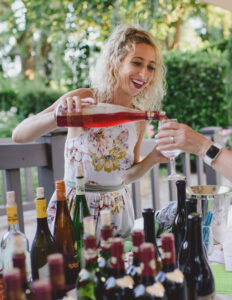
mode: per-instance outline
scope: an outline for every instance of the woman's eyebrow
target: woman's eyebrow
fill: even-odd
[[[138,59],[139,59],[143,61],[144,59],[144,58],[137,56],[132,57]],[[148,62],[151,63],[156,64],[156,62],[152,60]]]

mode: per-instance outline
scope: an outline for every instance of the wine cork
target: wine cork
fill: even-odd
[[[21,290],[21,274],[19,269],[18,268],[14,268],[10,270],[6,270],[4,273],[4,278],[6,290],[10,292],[10,291],[14,291]]]
[[[83,220],[84,228],[84,234],[88,236],[93,236],[95,235],[95,231],[94,220],[92,216],[87,216],[89,217],[85,217]]]
[[[77,165],[76,168],[76,177],[83,177],[83,165],[81,164],[79,165]]]
[[[111,211],[106,209],[100,211],[101,222],[101,226],[104,227],[110,227],[111,225]]]
[[[52,291],[51,290],[51,285],[49,281],[50,280],[45,279],[41,279],[39,280],[35,280],[32,284],[32,288],[33,292],[39,294],[43,295],[44,293]]]
[[[8,206],[12,206],[16,205],[15,200],[15,191],[8,191],[6,195],[7,200],[7,204]]]
[[[36,192],[36,196],[39,200],[40,199],[44,198],[44,188],[42,187],[37,187]]]

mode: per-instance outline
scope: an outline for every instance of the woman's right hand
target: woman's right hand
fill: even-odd
[[[59,107],[60,108],[58,109],[64,113],[72,114],[70,113],[80,113],[81,115],[82,107],[82,106],[88,104],[86,105],[96,104],[96,100],[92,98],[89,97],[85,98],[81,98],[78,96],[71,96],[73,97],[68,96],[66,97],[62,97],[58,103]]]

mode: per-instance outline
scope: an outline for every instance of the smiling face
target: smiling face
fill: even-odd
[[[124,103],[118,103],[119,104],[126,105],[125,100],[130,101],[142,91],[146,87],[147,87],[153,78],[155,71],[155,52],[154,48],[150,45],[144,43],[140,43],[135,45],[129,52],[122,61],[120,65],[119,72],[119,86],[117,90],[117,98],[121,102],[123,99]]]

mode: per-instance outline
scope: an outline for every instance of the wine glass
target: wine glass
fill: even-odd
[[[182,151],[179,149],[174,149],[172,150],[164,150],[160,151],[165,157],[169,158],[170,161],[171,171],[170,175],[167,178],[167,180],[182,180],[186,177],[177,174],[176,171],[175,159]],[[170,122],[178,122],[177,119],[163,119],[165,120],[160,120],[158,126],[158,130],[160,130],[165,123]],[[172,138],[171,136],[170,138]]]

